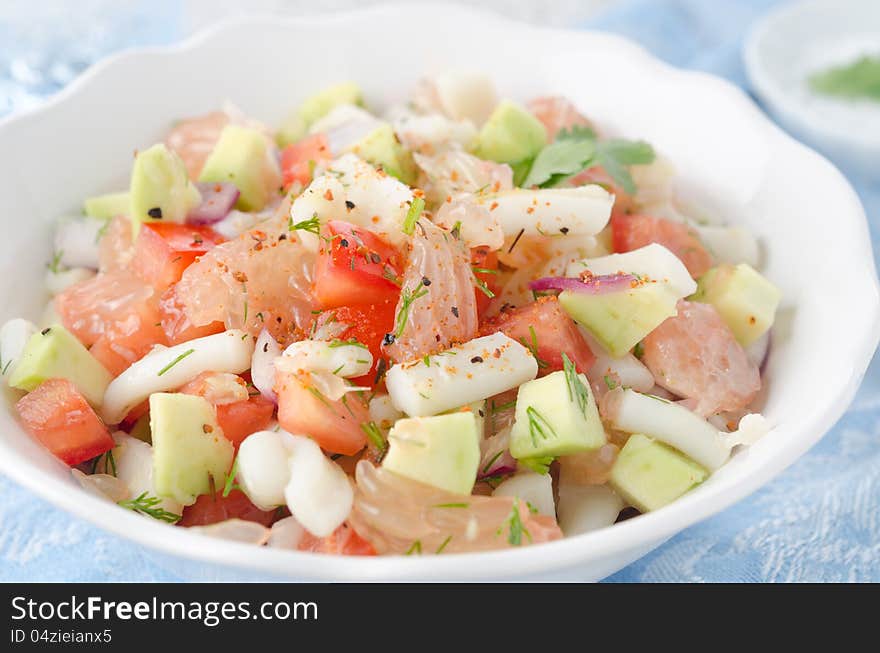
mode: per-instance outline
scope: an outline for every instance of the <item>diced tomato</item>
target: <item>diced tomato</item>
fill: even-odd
[[[369,421],[369,412],[363,399],[356,394],[350,393],[335,401],[325,396],[314,386],[310,372],[290,374],[279,370],[276,376],[275,389],[278,396],[278,421],[282,428],[292,433],[302,433],[314,439],[324,450],[345,455],[354,455],[366,445],[366,435],[360,425]]]
[[[277,510],[264,511],[257,508],[243,492],[237,489],[232,489],[226,498],[222,496],[222,489],[218,489],[215,495],[207,494],[199,496],[194,504],[185,507],[182,516],[176,525],[188,527],[208,525],[224,521],[228,519],[239,519],[256,522],[268,527],[275,519]]]
[[[613,248],[615,252],[628,252],[645,246],[652,243],[657,243],[667,248],[683,262],[692,277],[698,278],[713,266],[713,259],[696,234],[688,225],[667,219],[644,215],[627,215],[619,214],[612,216],[611,223]]]
[[[331,554],[369,556],[376,555],[376,551],[369,542],[356,533],[354,529],[347,524],[343,524],[329,536],[321,538],[312,535],[306,531],[299,543],[297,550]]]
[[[133,271],[146,282],[161,291],[179,280],[184,270],[200,256],[216,245],[224,241],[222,237],[209,227],[188,225],[170,222],[156,222],[142,224],[135,245],[135,250],[131,265]]]
[[[331,320],[337,323],[349,324],[349,328],[339,334],[339,338],[345,340],[354,339],[363,344],[368,348],[373,357],[373,366],[367,375],[351,380],[357,385],[361,386],[374,385],[376,372],[380,358],[384,356],[381,345],[385,335],[393,331],[395,323],[397,298],[393,298],[376,304],[368,304],[353,306],[345,306],[323,312],[316,317],[316,327],[325,324]]]
[[[281,167],[285,189],[290,187],[294,182],[298,182],[304,187],[311,183],[314,166],[318,163],[331,160],[332,156],[325,134],[318,133],[307,137],[284,148],[281,153]]]
[[[272,420],[275,404],[258,394],[249,397],[245,380],[232,374],[209,372],[204,372],[180,388],[179,392],[186,394],[193,394],[205,397],[215,405],[218,423],[224,435],[237,448],[243,439],[255,432],[265,429]]]
[[[497,252],[491,250],[487,247],[479,247],[471,249],[471,262],[476,278],[484,283],[487,290],[493,295],[497,296],[501,289],[498,277],[498,268],[499,262]],[[475,288],[478,316],[482,316],[488,307],[491,300],[490,296],[480,288]]]
[[[270,401],[259,395],[255,395],[246,400],[216,406],[218,424],[222,428],[224,436],[234,444],[236,449],[246,437],[252,433],[266,429],[272,421],[275,405]]]
[[[171,286],[162,295],[159,301],[160,322],[170,345],[179,344],[194,339],[221,332],[225,330],[223,322],[214,322],[201,326],[196,326],[188,319],[183,305],[176,293],[176,286]]]
[[[503,311],[498,316],[487,321],[481,328],[480,333],[486,335],[500,331],[523,344],[538,355],[539,377],[564,368],[562,354],[565,353],[574,364],[578,372],[586,373],[595,361],[595,357],[573,321],[561,308],[556,297],[546,296],[524,306]]]
[[[77,465],[106,452],[113,448],[114,442],[109,431],[82,395],[70,381],[65,379],[48,379],[18,401],[16,407],[27,431],[54,455],[70,466]]]
[[[399,277],[401,268],[401,257],[399,251],[371,232],[351,224],[339,221],[331,221],[326,225],[330,241],[322,243],[315,269],[315,281],[314,294],[319,305],[323,308],[375,303],[380,303],[392,297],[395,302],[400,291],[399,286],[391,280]]]

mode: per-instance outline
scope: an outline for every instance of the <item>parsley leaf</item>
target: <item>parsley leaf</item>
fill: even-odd
[[[627,166],[651,163],[655,157],[653,149],[650,145],[642,141],[630,141],[619,139],[600,141],[593,130],[586,127],[574,127],[558,134],[555,141],[542,149],[531,163],[530,167],[521,184],[522,187],[531,187],[550,188],[558,185],[569,177],[595,165],[601,165],[614,180],[627,194],[633,194],[637,191]]]

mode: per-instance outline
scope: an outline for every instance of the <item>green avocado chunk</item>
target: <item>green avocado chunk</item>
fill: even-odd
[[[547,142],[546,129],[540,121],[523,107],[508,100],[500,102],[481,129],[473,147],[474,154],[481,158],[503,163],[516,164],[530,159],[537,155]]]
[[[476,417],[470,410],[427,417],[405,418],[397,421],[389,432],[388,439],[389,447],[382,464],[384,468],[413,480],[456,493],[470,494],[476,479],[480,458],[479,437]]]
[[[535,459],[549,458],[597,449],[606,443],[606,437],[589,383],[584,375],[575,373],[573,366],[566,364],[566,370],[554,372],[544,377],[527,382],[519,388],[516,402],[515,419],[511,434],[510,451],[514,458],[529,463]]]
[[[130,189],[130,212],[133,234],[136,238],[142,223],[160,221],[182,223],[191,209],[198,205],[201,200],[199,191],[189,179],[185,165],[179,156],[162,144],[157,144],[137,154],[132,171]]]
[[[683,454],[672,448],[643,434],[632,434],[619,454],[611,471],[609,483],[613,489],[631,505],[643,512],[655,510],[669,504],[706,479],[709,474],[704,468]]]
[[[217,421],[215,407],[203,397],[178,393],[155,393],[150,396],[150,428],[154,455],[153,472],[155,489],[160,496],[172,498],[184,505],[192,505],[199,496],[222,487],[233,462],[234,448],[231,442],[225,438]]]
[[[106,388],[112,379],[111,375],[95,357],[81,344],[77,338],[61,325],[56,324],[33,335],[27,342],[18,363],[9,379],[9,386],[30,392],[44,381],[51,378],[64,378],[73,383],[91,405],[96,408],[101,406]]]
[[[265,136],[257,130],[236,125],[228,125],[223,130],[214,148],[206,161],[199,178],[200,182],[229,182],[235,185],[240,193],[236,207],[243,211],[259,211],[267,204],[272,190],[268,179],[272,173],[269,161],[270,154]]]

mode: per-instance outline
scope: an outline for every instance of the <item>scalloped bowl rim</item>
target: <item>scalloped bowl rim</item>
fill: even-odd
[[[173,557],[239,570],[249,574],[319,580],[498,579],[529,576],[539,577],[628,551],[645,552],[685,528],[728,507],[769,481],[811,447],[838,420],[854,395],[880,334],[880,306],[870,247],[852,255],[871,258],[868,285],[873,288],[874,297],[866,303],[871,327],[859,335],[851,375],[836,386],[828,402],[807,424],[799,425],[798,439],[736,481],[699,489],[660,510],[593,532],[534,547],[493,552],[440,556],[359,558],[277,550],[213,539],[208,547],[203,536],[154,522],[120,509],[83,492],[70,492],[70,485],[43,473],[34,473],[33,465],[15,451],[0,457],[0,471],[49,502],[112,533]],[[34,110],[0,121],[0,142],[16,127],[63,109],[69,98],[93,91],[106,70],[147,63],[153,58],[187,54],[216,41],[240,25],[283,24],[293,28],[329,22],[346,23],[385,12],[425,16],[437,11],[471,21],[488,20],[507,29],[573,39],[573,33],[603,40],[603,46],[618,56],[630,58],[647,72],[689,80],[723,96],[745,116],[765,127],[774,147],[819,166],[849,204],[841,213],[856,221],[850,226],[867,239],[867,229],[863,210],[848,183],[831,164],[772,125],[740,89],[726,81],[703,73],[678,70],[661,62],[639,46],[617,35],[533,27],[480,10],[451,5],[387,5],[338,14],[303,17],[254,17],[225,20],[173,46],[132,49],[118,53],[94,65],[62,92]],[[0,439],[0,452],[7,447]]]

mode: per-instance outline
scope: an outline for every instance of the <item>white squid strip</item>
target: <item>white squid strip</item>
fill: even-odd
[[[422,359],[394,365],[386,373],[386,385],[394,407],[412,417],[433,415],[496,395],[535,378],[538,370],[537,363],[527,348],[502,333],[477,338],[428,358],[429,365]]]
[[[614,524],[620,512],[625,506],[624,502],[612,489],[605,485],[589,485],[585,486],[567,483],[559,485],[558,522],[564,534],[568,537],[600,529]]]
[[[376,394],[370,399],[369,406],[369,411],[370,419],[381,428],[388,429],[399,419],[405,417],[404,413],[395,408],[389,395],[387,394]]]
[[[556,507],[553,496],[552,480],[549,474],[540,474],[532,472],[521,472],[510,477],[498,485],[493,492],[493,496],[517,497],[525,501],[540,514],[556,518]]]
[[[254,385],[265,398],[277,403],[277,396],[274,390],[275,372],[275,362],[282,352],[280,345],[267,330],[263,329],[259,335],[255,344],[251,366],[251,377]]]
[[[293,343],[284,350],[282,365],[287,369],[295,368],[315,372],[328,372],[344,378],[349,378],[362,376],[368,373],[372,367],[373,357],[369,350],[364,346],[353,344],[345,344],[341,341],[332,342],[313,340],[304,340]]]
[[[247,436],[240,445],[236,460],[236,479],[242,490],[255,505],[262,510],[270,510],[285,504],[284,491],[290,479],[290,469],[289,458],[293,454],[295,441],[291,433],[280,431],[260,431]]]
[[[15,368],[29,339],[38,331],[38,327],[28,320],[21,318],[15,318],[4,323],[0,330],[0,370],[5,376],[10,376]]]
[[[75,267],[70,269],[55,271],[49,269],[46,273],[45,281],[46,287],[50,294],[54,296],[59,294],[69,287],[75,284],[89,279],[95,276],[96,272],[93,269],[85,267]]]
[[[188,531],[212,537],[236,542],[261,546],[269,540],[271,533],[270,529],[256,522],[234,518],[204,526],[197,526],[189,527]]]
[[[272,524],[270,535],[267,543],[267,547],[296,550],[305,532],[305,530],[295,517],[289,516]]]
[[[59,221],[54,240],[55,251],[61,265],[65,267],[81,267],[99,269],[99,249],[98,245],[102,231],[106,227],[107,221],[103,219],[88,216],[65,217]]]
[[[491,114],[498,102],[498,98],[492,81],[485,74],[454,72],[447,72],[438,75],[429,80],[434,90],[440,108],[450,117],[456,120],[468,119],[478,126],[482,124]]]
[[[244,331],[235,329],[197,339],[166,348],[157,348],[132,365],[110,383],[105,393],[102,413],[105,423],[118,424],[131,409],[154,393],[173,391],[205,371],[240,373],[250,368],[254,345],[254,339]]]
[[[311,439],[304,436],[293,436],[292,454],[289,460],[290,479],[284,493],[287,505],[293,515],[309,533],[317,537],[327,537],[348,518],[353,504],[354,494],[351,482],[341,467],[325,456],[318,445]]]
[[[627,433],[640,433],[661,441],[685,454],[713,472],[726,462],[729,457],[731,447],[720,432],[698,415],[677,404],[631,390],[618,388],[609,392],[603,399],[603,413],[614,428]]]
[[[599,185],[586,185],[573,188],[558,188],[534,190],[518,189],[477,196],[478,203],[487,207],[493,216],[497,218],[506,236],[515,236],[521,232],[525,235],[559,236],[564,235],[595,235],[607,225],[615,198]]]
[[[660,244],[653,243],[646,246],[629,252],[576,261],[567,267],[565,276],[576,277],[588,269],[593,275],[610,275],[620,273],[633,274],[653,280],[666,282],[682,298],[694,293],[697,287],[695,282],[680,259]]]
[[[401,246],[410,238],[401,230],[414,196],[409,187],[390,175],[382,173],[353,154],[346,154],[326,165],[327,174],[316,177],[300,196],[292,203],[290,213],[291,219],[294,224],[310,220],[316,215],[321,223],[331,220],[343,220],[370,230],[394,245]],[[317,251],[319,243],[316,235],[299,229],[297,233],[302,239],[303,243],[313,251]],[[346,204],[346,200],[355,206],[350,209]],[[378,216],[378,222],[373,222],[373,218]]]

